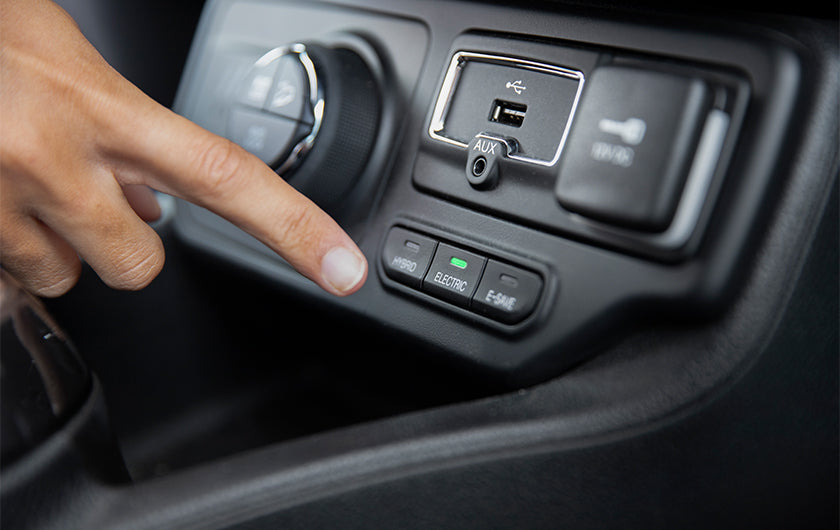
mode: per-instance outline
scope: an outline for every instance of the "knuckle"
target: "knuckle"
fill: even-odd
[[[239,147],[229,140],[222,138],[212,138],[197,144],[193,158],[200,181],[195,183],[200,192],[208,194],[218,198],[227,196],[235,190],[234,183],[242,169],[243,157]]]
[[[7,249],[5,243],[2,255],[2,264],[27,290],[36,295],[50,298],[60,296],[68,292],[79,280],[81,273],[81,263],[74,253],[63,254],[58,250],[52,254],[43,252],[31,245],[20,245],[13,249]]]
[[[117,253],[112,260],[113,272],[106,281],[113,288],[124,290],[139,290],[149,285],[154,278],[159,274],[163,266],[164,259],[162,250],[144,245],[138,245]]]
[[[38,137],[32,137],[23,132],[17,136],[8,138],[4,137],[0,139],[2,143],[2,150],[0,150],[0,161],[2,165],[0,171],[6,191],[10,188],[33,188],[41,192],[48,189],[53,180],[51,176],[55,174],[55,169],[48,158],[43,156],[43,148],[44,142]]]
[[[31,173],[37,174],[43,158],[39,155],[40,142],[36,141],[24,141],[28,139],[22,139],[22,135],[9,136],[3,135],[0,139],[3,146],[2,155],[3,167],[6,175],[17,175]]]
[[[277,244],[289,252],[293,252],[302,247],[309,246],[314,246],[315,235],[313,232],[313,227],[315,223],[313,208],[300,205],[296,205],[283,211],[283,215],[278,219],[279,225],[275,232],[278,238]]]
[[[103,193],[97,190],[69,186],[57,187],[46,190],[36,206],[36,216],[49,225],[61,225],[70,221],[78,234],[91,233],[98,233],[102,227],[121,228],[121,217],[115,213],[112,201]]]
[[[81,270],[80,263],[76,259],[75,266],[63,267],[61,271],[49,274],[36,280],[32,289],[35,295],[51,298],[60,296],[66,294],[78,281],[81,275]]]
[[[108,212],[108,203],[98,191],[89,191],[81,188],[77,188],[66,186],[48,190],[46,194],[45,201],[49,201],[46,210],[53,208],[79,221],[88,221],[100,218],[104,214]]]

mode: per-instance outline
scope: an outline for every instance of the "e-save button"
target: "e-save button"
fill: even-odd
[[[471,298],[477,286],[486,262],[486,258],[440,242],[428,272],[423,281],[422,289],[432,295],[464,307],[469,307]]]
[[[472,307],[474,311],[507,324],[513,324],[521,321],[533,311],[539,299],[542,288],[542,280],[537,274],[490,259],[486,267],[480,285],[473,298]]]

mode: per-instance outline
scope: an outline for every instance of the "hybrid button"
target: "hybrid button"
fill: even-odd
[[[387,275],[393,279],[407,285],[419,289],[433,256],[438,243],[432,239],[399,227],[395,227],[390,230],[383,251],[383,264]]]

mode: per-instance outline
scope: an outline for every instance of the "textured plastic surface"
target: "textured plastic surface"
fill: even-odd
[[[507,24],[509,36],[469,30],[455,19],[444,24],[449,38],[436,37],[436,49],[421,66],[424,33],[418,24],[359,11],[231,3],[230,9],[214,3],[207,12],[206,33],[199,34],[179,95],[177,110],[210,126],[219,101],[204,93],[200,81],[232,70],[220,60],[235,42],[261,40],[273,47],[274,33],[259,29],[268,19],[285,26],[295,16],[294,37],[315,42],[351,33],[360,26],[375,28],[367,42],[381,56],[382,72],[373,74],[384,81],[391,66],[399,83],[380,82],[385,98],[382,124],[369,167],[332,213],[359,243],[377,272],[355,296],[331,302],[441,350],[518,385],[548,379],[594,353],[644,319],[665,316],[695,318],[716,313],[737,292],[737,275],[768,206],[765,200],[777,175],[775,160],[782,156],[798,93],[800,62],[792,51],[771,40],[715,35],[689,29],[672,30],[648,25],[621,25],[554,14],[554,24],[537,31],[527,25]],[[631,68],[663,68],[672,75],[699,76],[722,89],[721,111],[732,117],[732,126],[720,121],[725,137],[720,158],[731,162],[712,167],[696,210],[691,213],[699,229],[680,234],[646,234],[580,221],[561,209],[554,194],[556,174],[549,168],[508,157],[499,160],[499,183],[490,189],[477,189],[464,177],[467,149],[434,139],[429,132],[438,95],[453,56],[460,50],[476,50],[491,55],[532,59],[589,75],[602,63]],[[404,287],[387,277],[379,258],[389,229],[397,223],[464,248],[480,250],[505,262],[535,269],[545,280],[544,300],[523,324],[508,328],[434,298],[403,297]],[[262,245],[229,224],[199,208],[182,203],[174,226],[187,243],[318,298],[324,296]],[[487,120],[497,93],[483,104],[482,121],[503,131],[517,128]],[[575,227],[563,233],[544,229],[556,221]],[[394,112],[388,101],[406,102],[408,111]],[[771,104],[747,108],[747,98]],[[523,129],[536,103],[528,103]],[[517,340],[516,355],[509,354],[512,336]],[[530,40],[515,37],[525,32],[535,35]],[[724,165],[735,178],[725,179]],[[662,255],[664,237],[670,250]],[[585,32],[576,24],[587,20]],[[305,29],[316,36],[300,36]],[[751,88],[740,80],[751,78]]]
[[[416,17],[430,28],[429,57],[416,98],[425,105],[432,101],[450,44],[467,28],[552,36],[653,53],[720,59],[748,65],[759,92],[745,126],[747,140],[768,133],[779,155],[764,142],[745,144],[769,148],[740,152],[733,160],[736,179],[727,180],[725,202],[743,207],[721,209],[708,234],[719,246],[701,246],[700,260],[713,270],[705,279],[715,292],[725,278],[737,287],[714,319],[675,318],[670,311],[646,320],[636,313],[631,333],[610,338],[599,356],[542,385],[336,430],[338,422],[323,426],[323,432],[136,484],[108,487],[65,472],[52,475],[14,505],[19,513],[43,516],[33,526],[44,528],[184,528],[441,527],[704,528],[781,527],[836,528],[838,524],[837,222],[838,60],[836,23],[801,21],[762,23],[753,15],[733,26],[733,17],[674,19],[648,12],[627,14],[607,8],[573,14],[538,12],[491,4],[363,0],[319,13],[318,22],[329,27],[336,13],[379,35],[374,20],[384,12]],[[238,343],[213,344],[214,331],[244,328],[239,314],[223,320],[209,310],[210,301],[255,304],[272,318],[264,332],[271,356],[288,372],[290,360],[306,361],[305,353],[276,350],[277,311],[307,309],[317,316],[321,339],[325,322],[349,328],[371,347],[337,351],[331,363],[341,367],[363,364],[381,335],[398,336],[400,344],[380,353],[392,362],[380,380],[401,388],[410,382],[433,393],[448,371],[419,380],[404,356],[429,343],[429,362],[437,349],[480,360],[498,349],[511,357],[534,348],[558,351],[558,343],[536,340],[527,327],[512,337],[403,294],[398,286],[373,282],[351,300],[328,302],[258,247],[198,215],[181,220],[181,233],[194,246],[236,245],[240,264],[282,286],[275,291],[249,274],[249,281],[233,281],[233,274],[197,281],[208,259],[187,260],[169,239],[165,305],[147,304],[143,319],[134,318],[147,293],[80,292],[65,314],[82,321],[91,311],[136,327],[137,334],[118,333],[121,352],[103,351],[101,361],[112,368],[110,386],[128,419],[160,432],[161,418],[148,417],[191,399],[207,404],[202,413],[175,417],[176,437],[230,408],[237,416],[245,407],[231,400],[225,383],[253,364],[256,356]],[[395,154],[379,212],[363,211],[370,224],[344,219],[370,256],[377,258],[385,231],[404,213],[405,224],[513,259],[535,259],[518,252],[532,248],[572,282],[539,311],[546,326],[559,327],[593,298],[641,279],[631,260],[571,242],[551,251],[553,238],[416,192],[408,177],[414,160],[409,155]],[[372,399],[350,376],[327,388],[308,368],[301,377],[273,380],[272,387],[310,384],[318,391],[349,394],[375,410],[393,401]],[[426,106],[404,113],[410,128],[394,142],[416,145]],[[780,177],[766,194],[751,195],[754,172],[775,169]],[[790,116],[776,85],[799,92],[795,128],[786,129]],[[585,289],[581,278],[604,269],[618,276],[596,291]],[[715,256],[722,246],[729,256],[749,255],[733,278]],[[259,14],[252,26],[292,31],[265,17],[266,3],[243,4]],[[88,321],[88,341],[108,345],[108,325]],[[289,417],[271,408],[265,426],[286,429]],[[200,452],[219,438],[196,436],[188,446]],[[247,288],[219,301],[221,282]],[[136,397],[144,379],[152,379],[158,392]],[[658,270],[663,283],[691,268]],[[746,222],[760,205],[764,215],[755,231]],[[340,406],[320,416],[301,413],[310,422],[326,421]],[[291,18],[301,15],[295,4],[281,4]],[[294,291],[308,298],[305,305],[290,304]],[[298,400],[285,411],[301,410],[310,400]],[[598,261],[575,259],[586,248]],[[199,339],[196,351],[188,351],[186,338]],[[474,384],[476,377],[465,377],[453,386]],[[387,319],[372,310],[387,305]]]
[[[340,205],[341,201],[353,192],[357,180],[367,164],[377,138],[381,114],[380,101],[380,89],[369,67],[359,55],[351,50],[340,48],[333,49],[309,45],[308,50],[312,57],[324,86],[324,119],[312,150],[307,154],[300,167],[286,175],[287,180],[300,191],[328,211]]]

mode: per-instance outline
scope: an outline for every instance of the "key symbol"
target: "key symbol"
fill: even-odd
[[[646,130],[646,121],[636,118],[630,118],[625,121],[619,121],[605,118],[598,121],[598,127],[602,132],[619,136],[623,142],[632,145],[637,145],[641,143],[644,138]]]

